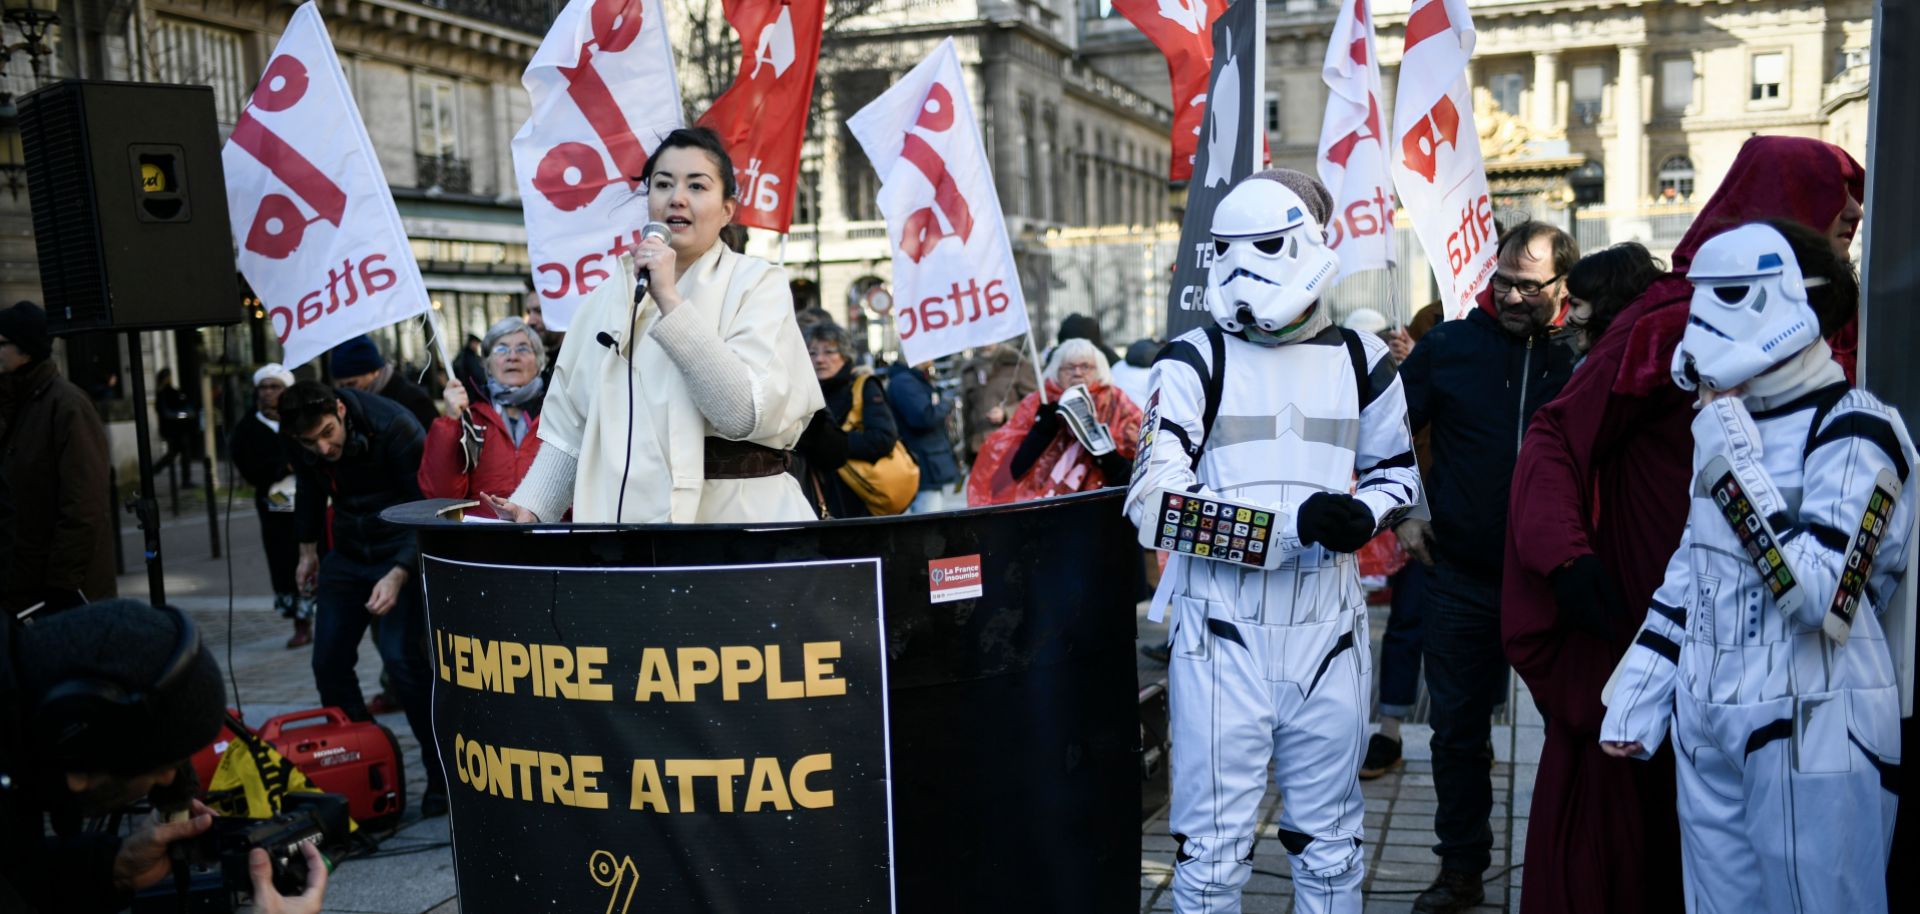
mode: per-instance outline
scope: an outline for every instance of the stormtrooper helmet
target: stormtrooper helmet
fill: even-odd
[[[1218,205],[1213,216],[1214,259],[1209,273],[1206,296],[1209,313],[1223,329],[1236,334],[1252,328],[1269,337],[1283,334],[1301,319],[1338,278],[1338,255],[1326,245],[1324,231],[1300,196],[1277,180],[1256,177],[1239,182]]]
[[[1794,356],[1819,339],[1819,320],[1808,301],[1807,286],[1825,284],[1824,277],[1804,280],[1795,254],[1784,235],[1763,223],[1750,223],[1711,238],[1695,254],[1687,277],[1694,287],[1687,325],[1670,367],[1676,384],[1691,391],[1703,384],[1721,391],[1732,389]]]

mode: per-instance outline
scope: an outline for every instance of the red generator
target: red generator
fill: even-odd
[[[405,777],[399,744],[390,730],[375,722],[355,722],[338,708],[330,707],[293,712],[269,719],[257,731],[258,736],[306,776],[316,789],[348,798],[350,814],[361,826],[377,830],[396,824],[406,805]],[[193,761],[203,786],[209,783],[221,754],[238,743],[230,724],[222,730],[214,743],[195,755]]]
[[[374,721],[354,721],[335,706],[279,715],[261,726],[259,735],[299,769],[319,790],[348,797],[350,814],[360,825],[378,830],[397,822],[406,805],[405,778],[400,747],[392,731]]]

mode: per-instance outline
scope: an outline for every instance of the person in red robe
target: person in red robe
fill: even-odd
[[[1670,379],[1670,358],[1684,330],[1692,288],[1685,278],[1693,253],[1707,238],[1748,221],[1786,217],[1828,234],[1843,251],[1861,220],[1865,170],[1838,146],[1811,139],[1763,136],[1750,139],[1672,254],[1672,273],[1656,282],[1616,318],[1556,400],[1538,410],[1526,435],[1512,484],[1501,627],[1508,660],[1527,683],[1547,725],[1533,794],[1521,904],[1522,912],[1678,911],[1683,909],[1673,760],[1668,748],[1650,764],[1609,758],[1596,742],[1604,712],[1599,693],[1633,638],[1686,522],[1691,454],[1692,399]],[[1841,328],[1822,327],[1852,381],[1854,321]]]

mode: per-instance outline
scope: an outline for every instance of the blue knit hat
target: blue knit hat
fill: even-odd
[[[330,371],[335,378],[348,378],[361,376],[382,369],[385,361],[376,343],[368,335],[360,335],[342,343],[331,350],[329,358]]]

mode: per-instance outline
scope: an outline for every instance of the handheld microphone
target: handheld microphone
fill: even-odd
[[[643,242],[650,238],[656,238],[663,242],[670,242],[670,230],[663,222],[651,221],[644,225],[641,231],[641,238]],[[650,284],[650,272],[649,268],[641,267],[636,278],[635,296],[634,300],[636,305],[645,293]]]
[[[626,373],[627,387],[626,459],[622,474],[621,485],[616,507],[616,524],[624,523],[624,501],[632,465],[631,460],[634,425],[633,371],[631,365]],[[629,335],[634,333],[639,312],[639,305],[650,284],[650,270],[643,268],[638,271],[634,293],[634,308],[630,313]],[[641,240],[656,238],[663,242],[670,241],[670,230],[663,222],[651,221],[644,225],[641,231]],[[618,351],[618,341],[605,330],[596,335],[596,341],[610,349]]]

